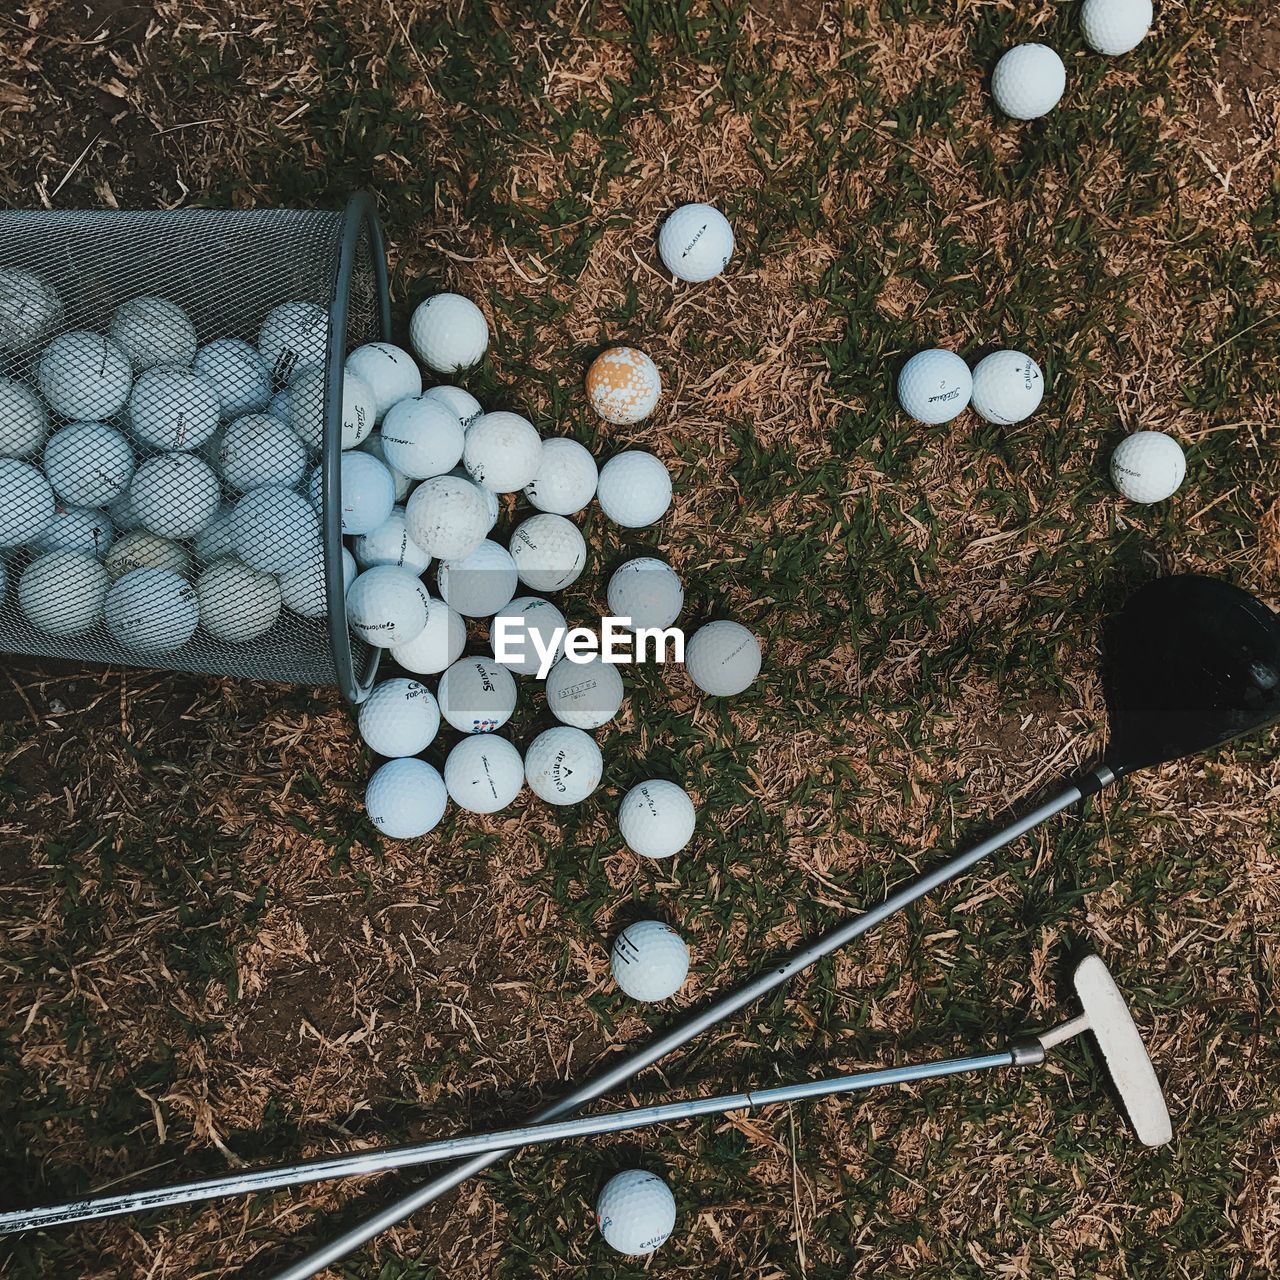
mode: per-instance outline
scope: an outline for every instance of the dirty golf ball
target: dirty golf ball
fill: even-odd
[[[529,484],[537,473],[541,455],[542,441],[532,424],[519,414],[505,411],[482,414],[466,431],[463,453],[463,464],[473,480],[496,493],[514,492]]]
[[[721,620],[711,622],[698,629],[685,646],[685,665],[687,673],[696,687],[713,696],[732,696],[742,692],[753,682],[761,667],[761,651],[756,636],[736,622]]]
[[[497,543],[486,539],[464,559],[441,562],[438,568],[437,578],[440,596],[463,617],[489,618],[507,605],[514,597],[517,585],[517,569],[510,553]]]
[[[601,1191],[596,1208],[597,1224],[607,1243],[619,1253],[635,1256],[652,1253],[669,1238],[676,1222],[676,1206],[674,1197],[664,1181],[656,1175],[644,1170],[630,1169],[614,1175]]]
[[[1110,472],[1113,483],[1124,497],[1141,504],[1149,504],[1164,501],[1175,493],[1184,479],[1186,470],[1185,456],[1179,444],[1172,437],[1157,431],[1138,431],[1125,438],[1112,454]]]
[[[484,658],[468,657],[455,662],[441,676],[437,692],[437,699],[442,716],[454,728],[463,733],[486,734],[495,731],[509,720],[515,708],[516,690],[514,679],[507,669]]]
[[[669,781],[654,778],[634,786],[624,796],[619,809],[619,828],[626,845],[637,854],[654,859],[670,857],[684,848],[692,837],[695,828],[696,816],[693,802],[683,788]]]
[[[649,416],[657,404],[661,391],[661,378],[657,367],[648,355],[634,348],[619,345],[604,351],[594,360],[587,373],[586,387],[589,400],[596,413],[607,422],[620,425],[634,424]]]
[[[540,511],[565,516],[574,514],[585,508],[595,494],[598,481],[598,470],[592,454],[576,441],[562,438],[551,438],[543,441],[538,469],[534,477],[524,488],[524,493],[530,504]]]
[[[461,656],[466,643],[466,626],[461,616],[439,599],[430,596],[426,627],[412,640],[392,648],[391,655],[401,667],[416,674],[437,674],[445,670]]]
[[[184,578],[190,573],[190,556],[180,544],[139,529],[125,534],[113,544],[106,557],[105,568],[113,582],[136,568],[154,568],[165,569]]]
[[[968,405],[972,390],[972,378],[967,365],[958,355],[945,349],[935,348],[920,352],[907,361],[899,376],[897,391],[900,405],[907,414],[919,421],[934,425],[941,424],[955,417]]]
[[[159,652],[175,649],[186,643],[195,632],[199,619],[199,609],[195,590],[184,578],[167,570],[158,568],[139,568],[126,573],[108,591],[104,604],[104,618],[109,631],[124,647],[145,652]]]
[[[973,369],[971,406],[986,421],[1000,425],[1011,425],[1022,421],[1031,415],[1040,404],[1044,391],[1043,376],[1039,367],[1031,357],[1015,350],[1001,350],[987,356]]]
[[[1152,0],[1085,0],[1080,16],[1081,26],[1085,41],[1093,50],[1104,55],[1117,56],[1128,52],[1137,46],[1147,34],[1153,18]]]
[[[524,767],[519,752],[511,743],[495,734],[482,734],[466,737],[451,750],[445,764],[444,776],[449,795],[465,811],[485,814],[496,812],[508,806],[518,794],[524,784]]]
[[[639,557],[626,562],[617,569],[609,580],[607,598],[610,615],[621,618],[630,618],[630,629],[650,628],[665,629],[673,623],[681,611],[684,595],[680,579],[664,561],[650,557]]]
[[[229,643],[246,643],[263,635],[273,627],[281,612],[282,597],[276,576],[255,570],[229,556],[219,560],[205,569],[195,584],[201,625],[215,639]]]
[[[620,709],[624,698],[623,680],[615,664],[605,662],[598,654],[583,662],[576,662],[567,657],[560,658],[550,670],[546,678],[545,689],[548,705],[555,717],[564,724],[583,729],[594,729],[610,721]]]
[[[430,599],[426,587],[416,575],[405,569],[382,564],[365,571],[358,576],[347,593],[346,602],[347,617],[353,629],[369,644],[382,648],[390,648],[411,642],[426,627]]]
[[[539,514],[520,523],[511,534],[510,551],[520,581],[532,590],[552,592],[562,590],[577,579],[585,568],[587,551],[584,538],[578,528],[564,517],[550,514]]]
[[[671,503],[672,489],[670,476],[664,464],[652,454],[642,451],[627,451],[612,458],[600,472],[596,497],[605,515],[616,524],[626,528],[638,528],[654,524],[664,515]]]
[[[706,281],[720,274],[731,258],[734,248],[733,229],[723,214],[711,205],[695,203],[679,207],[666,219],[659,234],[659,253],[664,265],[671,274],[684,281],[695,282]]]
[[[391,758],[415,756],[426,748],[435,739],[441,719],[436,700],[428,688],[417,680],[395,678],[378,683],[358,710],[358,725],[363,740],[376,753]]]
[[[488,326],[482,311],[470,300],[458,294],[445,292],[429,297],[415,309],[410,324],[410,341],[415,352],[426,365],[437,373],[450,373],[476,365],[484,355],[489,341]]]
[[[679,990],[688,975],[689,961],[687,946],[673,928],[653,919],[630,924],[615,940],[611,953],[611,973],[622,991],[636,1000],[651,1002],[666,999]]]
[[[479,487],[468,479],[451,475],[428,478],[410,494],[406,507],[406,521],[410,537],[430,556],[443,560],[465,558],[482,542],[492,525],[489,519],[489,507]]]
[[[582,730],[570,727],[557,727],[545,731],[536,737],[527,749],[525,760],[525,776],[530,788],[544,801],[557,805],[567,805],[583,801],[594,791],[602,776],[603,762],[599,746]]]
[[[495,615],[490,626],[490,642],[495,658],[499,657],[499,621],[503,623],[506,651],[517,656],[501,663],[515,674],[533,676],[537,674],[543,661],[534,638],[535,634],[543,648],[551,651],[552,662],[559,657],[563,643],[563,636],[567,623],[563,613],[551,602],[536,596],[522,596],[513,600]],[[561,637],[553,647],[552,642],[558,631]]]
[[[366,790],[366,808],[373,825],[383,834],[396,839],[411,839],[427,834],[438,824],[444,813],[447,802],[447,793],[444,782],[437,770],[420,759],[409,757],[389,760],[372,775]]]
[[[992,78],[992,92],[998,107],[1013,119],[1028,120],[1045,115],[1057,105],[1065,89],[1065,67],[1059,55],[1047,46],[1036,43],[1028,43],[1011,48],[1001,57],[994,70]]]
[[[380,436],[383,455],[388,464],[412,479],[423,479],[447,473],[458,464],[463,454],[465,433],[457,415],[438,400],[425,394],[401,400],[390,408],[382,423]]]
[[[422,377],[418,366],[411,355],[399,347],[387,342],[372,342],[358,347],[346,358],[345,371],[360,378],[373,396],[375,425],[381,423],[388,410],[400,400],[420,394],[422,390]]]

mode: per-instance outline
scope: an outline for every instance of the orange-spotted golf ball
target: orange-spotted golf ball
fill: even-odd
[[[606,350],[595,359],[587,373],[586,388],[592,407],[600,417],[613,424],[626,425],[641,421],[653,411],[661,394],[661,377],[655,364],[645,353],[633,348],[620,346]]]

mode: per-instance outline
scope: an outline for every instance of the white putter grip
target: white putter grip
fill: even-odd
[[[1140,1141],[1149,1146],[1159,1146],[1169,1142],[1172,1136],[1171,1123],[1164,1096],[1145,1046],[1124,999],[1102,960],[1091,954],[1079,964],[1074,975],[1074,982],[1091,1030],[1101,1049],[1109,1071]]]

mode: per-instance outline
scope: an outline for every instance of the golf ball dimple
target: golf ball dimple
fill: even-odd
[[[415,757],[390,759],[372,775],[366,790],[366,810],[373,825],[383,834],[394,839],[412,839],[425,835],[437,826],[444,814],[448,797],[443,779],[434,767]]]
[[[1014,350],[1001,350],[984,357],[972,371],[971,406],[985,421],[1000,425],[1013,425],[1026,419],[1038,408],[1044,393],[1043,375],[1037,363],[1029,356]]]
[[[196,590],[201,626],[213,638],[227,643],[242,644],[259,638],[274,626],[281,612],[282,602],[280,587],[275,576],[254,569],[230,557],[213,562],[197,579]]]
[[[386,342],[373,342],[358,347],[347,357],[345,368],[347,373],[357,375],[373,395],[375,424],[380,424],[388,410],[400,400],[420,394],[422,390],[421,372],[412,356],[401,348]]]
[[[1085,42],[1096,52],[1110,56],[1116,56],[1129,52],[1143,40],[1149,31],[1153,17],[1153,6],[1150,0],[1085,0],[1081,10],[1080,20]]]
[[[665,268],[678,278],[690,282],[702,282],[718,276],[728,264],[734,249],[734,237],[731,225],[719,210],[709,204],[693,203],[678,207],[665,221],[659,234],[659,253]]]
[[[1065,66],[1057,53],[1046,45],[1029,43],[1011,48],[1001,57],[994,70],[992,78],[992,92],[999,109],[1013,119],[1028,120],[1045,115],[1057,105],[1065,89]]]
[[[161,297],[139,297],[122,304],[115,312],[108,334],[125,353],[136,373],[159,365],[190,366],[197,350],[197,338],[195,328],[186,312],[175,303]]]
[[[46,477],[31,464],[14,459],[0,458],[0,548],[17,546],[30,542],[40,535],[53,520],[55,512],[54,494]]]
[[[270,370],[261,353],[249,343],[241,339],[226,338],[213,340],[197,352],[192,369],[207,380],[219,398],[223,418],[233,418],[251,412],[260,412],[268,408],[272,398]]]
[[[132,570],[120,577],[108,591],[104,603],[104,616],[108,629],[120,644],[129,649],[146,653],[166,652],[179,648],[191,639],[199,620],[199,608],[195,590],[186,579],[165,569],[144,567]]]
[[[536,676],[544,660],[535,641],[535,635],[554,663],[562,652],[566,620],[562,612],[551,602],[537,596],[522,596],[513,600],[495,615],[490,626],[490,644],[496,660],[502,661],[499,655],[499,622],[503,621],[506,651],[517,656],[501,664],[515,674]]]
[[[544,513],[526,519],[513,530],[510,542],[510,553],[520,581],[534,591],[559,591],[576,581],[585,567],[587,552],[585,540],[577,527],[564,517]]]
[[[355,579],[346,596],[347,618],[354,631],[369,644],[381,648],[391,648],[411,642],[427,625],[430,597],[425,586],[417,576],[405,569],[383,564],[366,570]]]
[[[133,386],[128,403],[129,425],[137,441],[151,448],[165,450],[195,450],[217,432],[221,411],[220,399],[214,385],[192,369],[160,364],[142,372]]]
[[[688,974],[689,958],[687,946],[677,932],[665,923],[654,920],[645,920],[631,924],[618,935],[611,950],[611,971],[616,983],[624,993],[639,1001],[651,1002],[667,999],[681,988]]]
[[[161,537],[181,539],[195,537],[219,511],[221,494],[217,477],[209,466],[194,455],[187,453],[164,453],[146,460],[133,476],[129,490],[130,504],[144,528]]]
[[[438,400],[424,394],[399,401],[387,412],[380,429],[382,450],[388,464],[413,479],[423,479],[448,473],[458,464],[463,454],[465,433],[456,413]]]
[[[692,800],[684,789],[667,780],[652,779],[633,786],[623,798],[619,810],[619,829],[626,844],[634,852],[647,858],[658,859],[672,856],[684,848],[692,837],[696,823],[696,813]]]
[[[252,567],[267,572],[283,574],[302,567],[320,547],[320,523],[312,504],[300,494],[281,486],[264,486],[250,491],[235,504],[230,517],[230,539],[237,556]]]
[[[593,739],[581,729],[570,727],[556,727],[539,734],[528,747],[525,758],[525,777],[532,791],[546,802],[557,805],[569,805],[586,799],[600,782],[603,770],[603,761],[600,749]]]
[[[217,455],[218,468],[228,485],[242,492],[265,485],[292,487],[302,478],[306,467],[306,449],[288,426],[274,418],[263,414],[246,414],[237,418],[227,426],[218,444]]]
[[[63,427],[50,437],[44,452],[44,472],[52,488],[63,501],[75,505],[97,507],[109,504],[124,492],[134,473],[135,454],[122,434],[114,428],[100,422],[76,422]]]
[[[671,477],[664,464],[652,454],[642,451],[626,451],[609,460],[600,472],[596,496],[602,511],[613,522],[624,528],[637,528],[649,526],[660,520],[670,506],[672,494]]]
[[[1175,493],[1185,478],[1186,470],[1185,456],[1178,442],[1168,435],[1157,431],[1138,431],[1125,438],[1111,455],[1110,470],[1112,481],[1123,496],[1142,505],[1164,501]]]
[[[20,458],[36,454],[44,443],[48,428],[48,416],[42,403],[33,390],[19,382],[0,377],[0,456]]]
[[[465,558],[478,546],[492,527],[488,504],[479,487],[468,479],[451,475],[428,478],[410,493],[406,507],[406,519],[410,537],[433,558],[443,560]]]
[[[440,673],[457,661],[466,645],[466,627],[462,617],[437,598],[428,597],[428,614],[426,626],[412,641],[392,647],[391,654],[394,660],[406,670],[422,675]]]
[[[456,415],[464,431],[482,414],[483,410],[479,401],[469,392],[462,388],[451,385],[440,385],[426,390],[422,393],[424,397],[441,404]]]
[[[517,569],[509,551],[487,538],[464,559],[445,561],[439,565],[437,576],[439,593],[448,604],[464,617],[481,618],[491,617],[508,604],[514,597],[517,585]]]
[[[598,481],[598,468],[590,452],[575,440],[552,437],[543,441],[538,470],[523,491],[530,504],[542,512],[564,516],[573,515],[585,508],[595,494]]]
[[[416,680],[395,677],[378,684],[359,708],[358,727],[364,742],[376,753],[391,758],[415,756],[431,744],[438,732],[441,717],[435,698],[427,686]]]
[[[607,422],[619,425],[634,424],[649,416],[657,405],[661,392],[661,377],[656,365],[646,353],[631,347],[619,346],[608,349],[595,358],[587,373],[586,386],[588,397],[594,411]]]
[[[540,464],[542,441],[532,424],[521,415],[506,411],[484,413],[466,431],[463,453],[463,465],[476,482],[497,493],[514,492],[523,488],[533,480]]]
[[[279,304],[269,312],[259,332],[257,347],[270,374],[278,385],[288,384],[304,369],[323,366],[326,360],[329,322],[329,313],[322,307],[311,302],[296,301]]]
[[[613,718],[621,708],[625,694],[623,681],[616,665],[604,662],[598,654],[585,662],[575,662],[567,657],[560,658],[550,670],[546,678],[545,689],[548,705],[555,717],[564,724],[583,729],[598,728]]]
[[[597,1225],[606,1242],[616,1251],[625,1255],[637,1256],[652,1253],[668,1239],[676,1223],[676,1204],[671,1191],[660,1177],[645,1170],[629,1169],[614,1175],[600,1192],[596,1208]]]
[[[939,347],[920,352],[909,359],[899,375],[897,391],[900,405],[909,416],[924,423],[936,425],[949,421],[963,411],[968,404],[972,393],[972,376],[964,360],[954,353]]]
[[[101,616],[110,581],[106,571],[94,556],[78,551],[53,551],[40,556],[24,568],[18,583],[18,601],[23,611],[33,624],[47,633],[62,636],[79,635],[92,628]]]
[[[610,578],[607,590],[608,608],[612,616],[630,619],[630,629],[651,628],[664,629],[673,625],[683,606],[684,592],[679,577],[664,561],[650,557],[638,557],[622,564]]]
[[[417,356],[433,371],[444,374],[471,367],[480,361],[488,347],[489,331],[483,312],[469,299],[454,293],[445,292],[429,297],[416,308],[410,321],[410,342]]]
[[[450,796],[463,810],[484,814],[493,813],[510,806],[524,785],[523,762],[517,749],[505,739],[493,733],[467,736],[451,750],[445,764],[444,779]]]
[[[440,678],[437,694],[441,714],[449,724],[460,732],[486,734],[495,731],[509,720],[515,708],[516,690],[514,679],[506,668],[483,658],[469,657],[454,662]]]
[[[408,569],[421,576],[431,564],[431,557],[413,541],[409,534],[404,509],[395,506],[386,520],[374,529],[355,538],[353,548],[356,561],[360,568],[367,569],[379,564],[388,564]]]
[[[696,631],[685,646],[685,668],[694,685],[711,696],[731,696],[741,693],[754,681],[761,667],[761,650],[756,637],[744,627],[733,621],[719,620],[708,623]]]
[[[87,331],[73,331],[55,337],[45,349],[39,361],[37,376],[40,389],[51,410],[63,418],[87,421],[100,421],[112,417],[124,407],[132,386],[132,372],[129,360],[117,344],[100,334]]]

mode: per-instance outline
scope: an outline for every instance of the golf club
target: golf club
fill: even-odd
[[[1151,1147],[1169,1142],[1172,1132],[1166,1103],[1146,1049],[1124,999],[1102,959],[1089,954],[1074,968],[1073,981],[1082,1012],[1067,1022],[988,1054],[890,1068],[714,1097],[694,1098],[569,1120],[391,1148],[379,1148],[237,1173],[168,1187],[119,1194],[0,1214],[0,1233],[12,1233],[350,1176],[360,1176],[444,1160],[645,1127],[707,1115],[754,1110],[774,1103],[802,1101],[1001,1067],[1028,1067],[1042,1064],[1048,1051],[1087,1031],[1094,1033],[1112,1081],[1140,1141]]]

